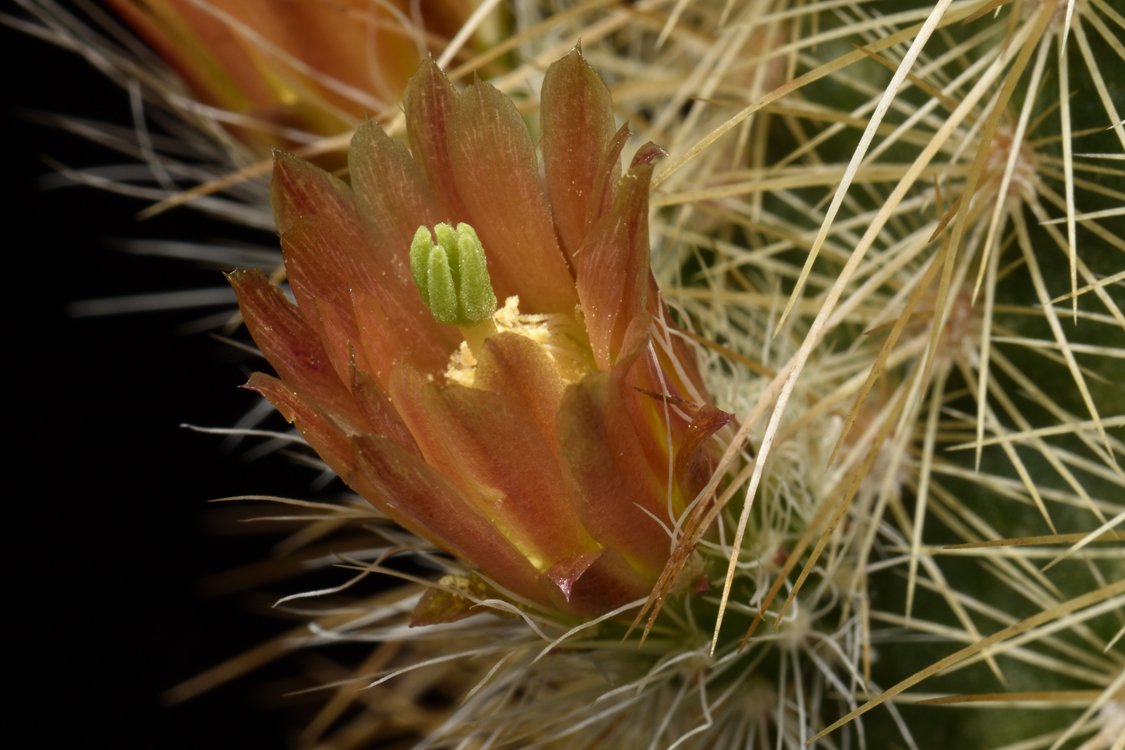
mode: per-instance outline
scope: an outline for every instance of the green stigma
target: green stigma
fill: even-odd
[[[492,288],[483,247],[474,229],[466,223],[458,224],[456,229],[445,223],[438,223],[432,232],[425,226],[420,226],[416,232],[410,247],[410,264],[413,276],[423,301],[438,322],[468,329],[490,319],[497,308],[497,300]],[[437,245],[432,241],[435,234],[437,239]]]

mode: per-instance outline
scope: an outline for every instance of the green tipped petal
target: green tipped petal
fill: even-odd
[[[498,304],[492,288],[483,247],[472,226],[462,223],[455,228],[441,222],[434,227],[433,235],[426,226],[419,227],[411,244],[410,255],[410,266],[423,301],[439,323],[464,327],[472,327],[490,319]],[[436,235],[437,245],[432,241]]]

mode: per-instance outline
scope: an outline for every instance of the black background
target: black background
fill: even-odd
[[[235,230],[186,210],[140,224],[134,217],[145,203],[85,187],[43,190],[37,180],[50,172],[43,155],[75,168],[123,160],[75,136],[26,121],[25,111],[57,112],[128,125],[128,96],[77,57],[0,25],[3,50],[4,219],[7,421],[7,578],[5,604],[10,660],[6,683],[20,697],[8,720],[39,748],[102,740],[118,747],[284,747],[285,713],[263,706],[264,686],[285,676],[293,665],[276,665],[182,705],[167,708],[160,699],[165,689],[292,626],[251,613],[248,598],[204,598],[198,584],[205,576],[261,558],[273,539],[216,537],[207,533],[208,499],[246,492],[307,496],[310,473],[273,456],[251,465],[221,450],[221,439],[181,429],[181,422],[228,427],[254,402],[251,395],[236,388],[246,379],[246,362],[235,362],[228,347],[203,334],[179,335],[176,328],[204,313],[180,312],[80,319],[67,316],[68,302],[99,297],[222,284],[218,272],[168,260],[126,256],[106,246],[112,238],[235,238],[269,243],[269,237]]]

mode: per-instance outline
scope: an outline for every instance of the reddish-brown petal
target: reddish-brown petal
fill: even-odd
[[[627,322],[633,317],[626,314],[636,303],[636,283],[632,284],[627,254],[629,243],[628,230],[623,219],[615,213],[602,217],[587,235],[579,252],[581,263],[577,281],[577,288],[592,349],[599,369],[609,371],[618,352]]]
[[[638,360],[645,351],[649,344],[652,319],[650,315],[642,311],[629,321],[622,339],[622,344],[613,368],[613,374],[616,381],[622,385]]]
[[[708,449],[707,443],[711,436],[733,419],[733,415],[723,411],[709,404],[704,404],[697,412],[689,425],[676,453],[674,467],[674,477],[686,501],[690,503],[710,479],[716,465],[714,457]]]
[[[409,529],[441,546],[453,554],[478,566],[488,576],[517,595],[543,603],[548,599],[538,587],[538,573],[528,560],[516,549],[455,485],[426,463],[389,438],[371,435],[355,438],[353,446],[359,471],[385,501],[390,515]]]
[[[448,135],[449,159],[458,191],[470,215],[469,223],[475,228],[487,253],[489,270],[498,299],[519,294],[523,312],[572,314],[578,301],[571,272],[558,245],[547,200],[540,183],[534,144],[513,102],[489,84],[478,81],[468,87],[454,100]]]
[[[583,528],[568,497],[556,457],[532,418],[515,400],[496,393],[454,385],[443,387],[430,384],[422,388],[422,398],[432,430],[432,454],[442,454],[443,461],[430,461],[458,483],[497,524],[515,544],[543,568],[576,553],[595,549],[596,545]]]
[[[311,2],[301,0],[105,0],[108,5],[177,72],[199,100],[233,114],[239,114],[292,131],[332,136],[354,126],[367,113],[380,113],[396,103],[424,53],[420,41],[437,54],[458,32],[475,9],[474,0],[336,0]],[[228,124],[228,128],[257,151],[268,144],[287,143],[285,135],[249,125]],[[485,44],[501,30],[486,22],[468,41],[467,49]]]
[[[346,318],[331,302],[323,302],[315,297],[306,297],[299,302],[299,307],[321,340],[341,381],[347,383],[350,379],[350,367],[355,363],[365,369],[368,365],[362,351],[356,348],[353,343],[358,340],[356,326],[350,310],[345,310]]]
[[[326,347],[334,356],[335,367],[345,383],[348,379],[347,370],[351,358],[350,347],[359,345],[359,330],[356,323],[353,302],[353,292],[371,294],[380,276],[375,263],[368,257],[366,237],[353,215],[349,222],[314,214],[300,217],[280,236],[288,279],[301,312],[314,330],[322,333]],[[361,350],[358,354],[358,364],[365,369],[370,369]]]
[[[541,568],[596,546],[585,532],[570,503],[554,452],[542,437],[533,419],[515,400],[497,393],[451,385],[443,388],[428,382],[408,367],[399,366],[392,376],[389,393],[429,464],[456,483],[517,547]]]
[[[607,145],[600,161],[592,183],[590,199],[587,207],[586,222],[587,230],[612,209],[622,172],[620,160],[620,155],[626,142],[631,135],[628,123],[624,123]],[[580,257],[577,261],[580,266]]]
[[[385,392],[389,394],[389,385],[392,371],[397,364],[412,359],[393,325],[389,324],[387,316],[377,298],[366,294],[356,299],[356,312],[360,335],[361,345],[367,356],[371,368],[370,373]],[[430,359],[435,366],[448,359],[448,355],[443,359],[440,351],[435,351]],[[410,361],[411,366],[420,369],[417,363]]]
[[[630,245],[626,255],[630,273],[633,277],[630,282],[631,293],[636,295],[638,307],[625,309],[633,310],[628,319],[644,308],[650,275],[649,264],[650,247],[648,229],[649,195],[654,167],[653,162],[658,156],[666,155],[664,151],[650,142],[641,147],[635,155],[630,168],[620,181],[612,210],[623,218],[628,228]]]
[[[261,373],[254,373],[245,387],[258,393],[267,399],[289,423],[293,424],[315,452],[347,484],[352,484],[355,466],[349,439],[345,431],[329,414],[282,381]]]
[[[107,4],[169,65],[203,102],[235,111],[254,108],[265,108],[276,103],[276,94],[267,83],[248,50],[242,46],[236,33],[204,10],[181,0],[160,0],[142,5],[134,0],[105,0]],[[184,37],[195,37],[194,44],[183,44]]]
[[[592,536],[603,545],[617,549],[645,574],[655,576],[669,556],[670,540],[664,527],[670,524],[658,480],[653,475],[616,383],[610,373],[598,371],[586,375],[579,383],[569,386],[564,395],[557,422],[558,439],[563,467],[579,517]]]
[[[349,438],[317,406],[277,379],[256,372],[247,386],[269,399],[288,421],[293,423],[313,448],[344,481],[382,512],[410,531],[477,565],[501,585],[524,597],[543,603],[547,598],[537,586],[537,571],[491,524],[456,487],[391,437],[371,434]]]
[[[554,220],[563,249],[572,263],[587,229],[587,215],[596,179],[615,130],[610,93],[604,82],[583,58],[577,48],[548,68],[542,86],[540,117],[542,132],[541,146],[543,157],[547,192],[550,197]]]
[[[390,437],[369,434],[348,439],[327,415],[282,382],[258,372],[253,375],[248,386],[270,400],[341,479],[374,506],[408,530],[475,564],[500,585],[536,602],[546,603],[547,598],[538,586],[538,572],[496,529],[452,483]]]
[[[406,298],[414,290],[385,277],[390,265],[373,253],[362,227],[355,221],[344,223],[323,215],[306,215],[295,222],[280,236],[287,274],[299,305],[306,298],[316,298],[330,303],[341,311],[352,309],[354,297],[366,294],[393,294]]]
[[[399,92],[403,79],[398,58],[414,56],[411,41],[384,29],[395,19],[389,10],[371,7],[361,0],[338,0],[331,4],[278,2],[274,0],[210,0],[206,5],[178,0],[172,4],[179,7],[194,7],[194,15],[206,17],[207,23],[200,31],[223,30],[227,36],[210,42],[210,47],[220,53],[220,62],[207,61],[214,67],[226,59],[230,47],[249,49],[256,65],[235,80],[239,83],[252,74],[270,91],[276,106],[285,106],[300,111],[291,99],[307,99],[325,109],[360,114],[364,106],[371,107],[377,98],[387,102]],[[317,74],[311,75],[286,62],[286,58],[300,60],[300,67]],[[256,40],[238,29],[239,25],[253,28]],[[370,15],[368,22],[356,21],[357,14]],[[185,29],[175,28],[175,33],[182,38]],[[304,109],[310,108],[310,101],[304,101]]]
[[[612,210],[623,217],[628,227],[631,245],[629,253],[630,260],[635,263],[643,259],[643,271],[640,265],[636,266],[636,271],[641,277],[637,282],[643,289],[647,289],[649,272],[648,255],[650,251],[648,229],[649,196],[655,159],[667,153],[649,141],[635,153],[630,168],[620,181]],[[641,300],[645,299],[642,291]]]
[[[288,386],[298,391],[303,398],[310,399],[330,410],[335,417],[358,431],[362,422],[354,401],[345,383],[340,380],[320,339],[295,306],[288,302],[281,290],[271,284],[259,270],[233,272],[227,276],[236,292],[243,317],[252,336],[264,355]]]
[[[431,375],[443,373],[448,363],[451,354],[462,339],[456,327],[439,325],[428,311],[419,310],[417,305],[403,305],[401,298],[387,296],[380,298],[365,294],[357,298],[355,306],[361,341],[372,370],[370,374],[387,390],[391,371],[396,364],[402,362]]]
[[[508,396],[521,405],[532,417],[553,452],[557,454],[557,437],[555,431],[555,422],[564,389],[564,384],[544,348],[527,337],[504,331],[485,340],[476,368],[474,387]]]
[[[642,165],[652,165],[656,159],[663,156],[667,156],[667,152],[657,145],[650,141],[641,146],[635,153],[633,158],[630,163],[630,170]]]
[[[449,131],[454,99],[457,95],[445,75],[431,58],[426,58],[405,87],[403,100],[408,136],[414,158],[429,184],[440,206],[444,220],[452,224],[469,220],[454,178],[454,169],[449,158]]]
[[[402,446],[416,455],[422,455],[417,444],[406,425],[381,388],[367,372],[353,366],[351,370],[353,378],[352,383],[352,391],[358,408],[372,432],[392,438]]]
[[[608,547],[597,551],[582,554],[561,562],[542,574],[540,581],[558,608],[583,617],[597,617],[619,607],[647,596],[653,585],[634,570],[620,553]]]
[[[292,155],[275,150],[273,177],[271,184],[270,199],[275,221],[280,233],[287,231],[293,223],[303,216],[314,215],[326,215],[332,222],[355,222],[355,212],[350,188],[342,181],[321,169]]]
[[[407,261],[411,242],[419,226],[431,227],[446,219],[422,173],[404,144],[386,134],[380,125],[371,120],[360,125],[352,139],[349,154],[349,167],[357,208],[377,252],[386,256],[402,283],[412,288],[413,281]]]
[[[649,304],[648,293],[652,277],[649,264],[650,248],[648,229],[649,197],[654,159],[667,154],[661,149],[650,142],[642,146],[634,156],[629,170],[620,181],[614,202],[613,212],[623,217],[628,233],[628,244],[620,261],[626,265],[627,283],[621,306],[623,319],[618,322],[627,325]]]
[[[682,390],[679,377],[660,346],[650,345],[653,317],[644,311],[633,320],[626,332],[622,348],[612,372],[643,449],[651,471],[667,490],[668,468],[672,446],[677,446],[676,456],[684,461],[683,469],[675,469],[672,487],[673,509],[678,515],[702,485],[692,490],[692,481],[680,481],[684,470],[692,476],[705,472],[704,483],[710,475],[710,469],[705,468],[710,454],[705,451],[697,456],[697,449],[711,433],[726,423],[715,424],[724,413],[708,405],[706,413],[697,414],[699,434],[691,435],[694,405]],[[690,349],[685,353],[689,358],[681,361],[681,368],[690,373],[697,372],[693,353]],[[706,433],[706,428],[712,424],[715,428]]]
[[[306,216],[295,223],[281,237],[289,280],[302,311],[311,322],[315,313],[311,300],[315,298],[320,306],[331,305],[338,315],[331,319],[341,327],[325,329],[334,342],[345,341],[356,349],[356,363],[373,375],[388,367],[393,360],[403,357],[430,372],[444,369],[450,353],[461,339],[455,328],[439,325],[424,306],[414,283],[399,280],[385,259],[373,254],[359,225],[335,223],[323,216]],[[368,350],[366,328],[384,328],[393,338],[393,344],[385,349]],[[364,312],[364,300],[380,300],[375,323]],[[346,344],[340,351],[345,354],[344,367],[348,362]],[[322,312],[321,319],[328,322]]]
[[[649,285],[648,195],[652,172],[651,160],[663,152],[648,143],[638,153],[633,166],[619,183],[612,211],[603,216],[589,232],[579,253],[580,261],[577,279],[577,287],[596,360],[600,369],[609,369],[616,360],[629,325],[646,308]]]
[[[611,373],[621,399],[622,408],[632,423],[652,476],[659,482],[665,497],[669,494],[668,471],[671,449],[669,443],[676,445],[687,424],[670,405],[666,410],[662,393],[668,393],[673,403],[679,394],[670,386],[668,375],[658,369],[652,358],[649,333],[652,322],[651,316],[646,312],[640,312],[626,328],[621,348]],[[683,508],[680,499],[672,492],[674,511],[678,513]]]
[[[241,45],[253,47],[255,43],[237,29],[238,24],[252,27],[261,40],[255,42],[263,52],[271,48],[281,51],[272,53],[283,60],[285,55],[299,59],[308,70],[317,72],[317,77],[307,76],[298,70],[282,68],[292,80],[286,87],[303,91],[310,86],[320,90],[315,93],[337,107],[352,111],[359,108],[357,98],[370,101],[369,91],[374,88],[378,96],[386,99],[394,95],[394,89],[376,85],[370,73],[370,50],[389,45],[398,49],[401,54],[410,54],[410,46],[392,35],[380,34],[379,45],[369,40],[366,24],[356,23],[349,10],[369,11],[363,3],[350,0],[334,3],[334,7],[310,3],[284,3],[280,7],[276,0],[209,0],[214,20],[233,29],[235,38]],[[388,19],[392,17],[385,9],[380,15]],[[391,77],[392,71],[386,70],[381,77]],[[379,27],[372,17],[372,30]],[[317,42],[331,39],[331,44]],[[276,82],[271,88],[281,88]]]

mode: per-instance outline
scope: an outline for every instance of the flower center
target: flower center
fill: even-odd
[[[596,369],[596,362],[579,307],[573,317],[561,314],[524,315],[520,313],[518,296],[510,296],[499,309],[492,288],[484,249],[475,230],[464,222],[455,227],[442,223],[435,226],[433,233],[425,226],[419,226],[411,245],[410,255],[411,270],[423,301],[438,322],[459,327],[465,339],[451,357],[446,373],[447,381],[470,387],[475,384],[475,368],[485,339],[500,333],[512,333],[530,339],[545,351],[564,384],[576,383],[585,374]]]
[[[512,333],[528,339],[540,346],[547,354],[564,384],[576,383],[585,374],[596,369],[593,353],[580,313],[576,310],[577,319],[559,314],[537,314],[525,315],[520,313],[518,296],[507,297],[503,307],[498,308],[492,316],[491,323],[494,328],[488,335],[503,333]],[[468,337],[452,355],[445,374],[448,381],[469,387],[474,387],[477,359],[472,342]]]

